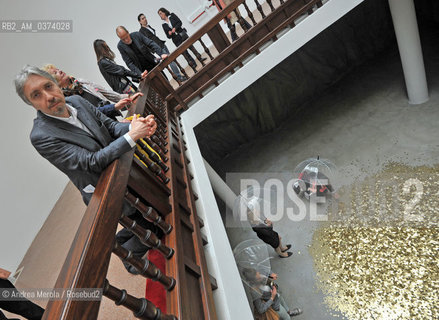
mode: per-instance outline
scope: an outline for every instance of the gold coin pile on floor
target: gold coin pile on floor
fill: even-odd
[[[342,201],[328,210],[330,221],[321,226],[314,234],[310,251],[313,257],[317,276],[317,286],[325,295],[325,301],[330,308],[340,312],[349,320],[439,319],[439,230],[438,226],[439,206],[439,167],[418,167],[414,168],[397,164],[390,164],[381,172],[372,177],[340,191]]]

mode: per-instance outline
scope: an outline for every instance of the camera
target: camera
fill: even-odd
[[[271,290],[273,287],[277,287],[275,288],[278,289],[278,285],[272,280],[274,279],[268,278],[267,280],[267,284],[270,288]]]

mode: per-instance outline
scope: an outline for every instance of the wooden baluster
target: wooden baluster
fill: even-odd
[[[177,82],[180,86],[182,82],[178,79],[177,75],[173,72],[169,66],[168,64],[166,67],[166,68],[176,82]]]
[[[161,118],[164,119],[166,118],[165,114],[166,112],[164,104],[159,95],[150,87],[150,89],[148,93],[148,95],[147,102],[148,100],[150,106],[154,111],[154,113],[156,113],[160,114]]]
[[[133,266],[138,270],[139,274],[145,277],[161,283],[165,287],[167,291],[171,291],[175,286],[176,282],[174,278],[169,277],[164,274],[152,263],[148,260],[137,257],[134,256],[132,252],[124,248],[118,243],[116,242],[113,249],[113,253],[123,260],[127,262]]]
[[[125,196],[126,200],[134,207],[140,212],[141,212],[144,218],[149,221],[152,222],[161,228],[165,234],[169,234],[172,230],[173,229],[172,225],[166,223],[164,219],[151,207],[149,207],[142,203],[139,198],[138,198],[133,195],[127,190]]]
[[[160,140],[163,144],[166,140],[167,136],[162,133],[161,128],[158,128],[158,126],[157,126],[158,130],[155,131],[154,136],[155,136],[160,139]]]
[[[164,245],[151,230],[147,230],[138,225],[136,221],[133,220],[126,216],[123,216],[119,221],[121,225],[122,225],[135,234],[143,244],[147,245],[146,246],[155,248],[159,251],[169,260],[174,254],[174,250]]]
[[[109,281],[106,279],[104,284],[103,291],[103,295],[110,299],[114,301],[116,305],[121,305],[132,311],[135,317],[140,319],[151,320],[178,320],[178,318],[173,315],[164,315],[159,308],[156,307],[153,303],[148,300],[144,298],[136,298],[131,295],[127,294],[126,290],[121,290],[115,287],[110,285]]]
[[[136,146],[135,153],[140,159],[140,160],[144,162],[150,171],[151,171],[157,176],[161,179],[162,182],[166,184],[169,183],[170,179],[164,175],[164,174],[159,166],[154,162],[138,150]]]
[[[159,128],[162,133],[165,134],[167,133],[167,130],[165,126],[164,128],[161,124],[160,127],[161,128]]]
[[[153,138],[154,137],[158,139],[160,139],[160,143],[164,145],[166,145],[167,144],[166,139],[161,136],[161,128],[162,128],[164,127],[160,126],[160,129],[153,134]]]
[[[163,127],[160,127],[159,134],[162,139],[166,141],[167,140],[167,136],[163,131],[163,129],[162,131]]]
[[[224,18],[226,19],[227,25],[230,31],[231,39],[232,37],[232,42],[233,42],[239,39],[239,37],[236,32],[236,27],[234,23],[233,25],[228,17]]]
[[[176,58],[175,62],[177,65],[180,71],[186,78],[186,79],[190,79],[189,78],[184,68],[182,68],[182,67],[177,60]]]
[[[205,44],[201,38],[200,37],[199,41],[201,44],[204,50],[209,57],[211,61],[212,59],[213,61],[213,56],[212,56],[210,51],[208,47]]]
[[[169,169],[162,161],[157,154],[152,151],[148,148],[148,145],[142,140],[144,139],[139,139],[137,142],[138,145],[148,154],[149,158],[158,164],[166,174]]]
[[[165,163],[166,161],[167,163],[168,159],[165,155],[161,148],[151,140],[148,138],[144,138],[151,147],[158,153],[159,153],[160,157],[162,158]],[[165,150],[166,154],[168,150],[165,148],[166,152]]]
[[[260,13],[262,17],[263,20],[264,18],[265,20],[266,16],[263,11],[263,9],[258,0],[254,0],[254,1],[256,4],[257,8]]]
[[[153,134],[158,137],[162,143],[163,145],[164,143],[167,144],[167,136],[162,133],[161,130],[155,130],[157,131]]]
[[[267,2],[270,8],[270,9],[272,13],[275,9],[272,3],[272,0],[267,0]]]
[[[248,25],[249,25],[241,15],[237,15],[238,17],[238,21],[241,27],[244,31],[246,33],[249,29]],[[237,13],[236,9],[235,8],[234,12]]]
[[[167,148],[166,150],[164,143],[163,145],[162,143],[157,137],[153,135],[149,138],[160,147],[163,151],[164,152],[166,153],[167,152]],[[167,145],[167,142],[166,143]]]
[[[160,136],[155,134],[151,136],[151,139],[155,142],[160,146],[166,147],[165,146],[169,143],[164,139],[160,138]]]
[[[161,141],[156,138],[152,139],[155,136],[151,136],[150,138],[143,139],[146,140],[149,145],[152,146],[157,152],[157,147],[165,153],[169,152],[168,151],[161,143]],[[158,144],[157,142],[158,140]]]
[[[249,8],[245,1],[244,0],[243,4],[247,12],[247,13],[251,20],[253,24],[254,27],[256,24],[256,20],[255,22],[254,16],[252,12]]]

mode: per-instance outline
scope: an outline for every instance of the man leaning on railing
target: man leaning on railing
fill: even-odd
[[[65,98],[55,79],[48,73],[33,66],[25,66],[16,77],[15,82],[16,91],[25,103],[31,105],[38,111],[30,136],[32,144],[40,154],[69,177],[72,182],[81,192],[85,204],[89,203],[101,174],[107,166],[133,148],[138,139],[151,136],[155,132],[157,125],[152,114],[145,118],[134,116],[131,124],[118,122],[107,117],[96,109],[93,105],[83,98],[75,95]],[[126,229],[119,231],[116,239],[124,248],[133,252],[137,256],[141,258],[149,248],[142,244],[139,239]],[[124,206],[124,214],[129,215],[140,216],[139,224],[156,232],[156,228],[153,224],[146,221],[132,207]],[[118,102],[128,105],[132,102],[130,98],[126,98]],[[129,272],[133,272],[129,265],[125,265]]]

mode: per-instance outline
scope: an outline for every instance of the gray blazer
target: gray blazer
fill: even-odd
[[[79,96],[71,96],[66,98],[66,102],[78,110],[78,118],[94,135],[89,134],[85,131],[70,124],[47,116],[38,110],[30,136],[31,142],[38,152],[51,163],[67,175],[72,182],[81,192],[84,201],[87,205],[92,196],[92,189],[89,185],[95,187],[102,172],[110,163],[132,148],[123,136],[129,129],[129,123],[120,123],[109,118],[100,112],[86,100]]]

